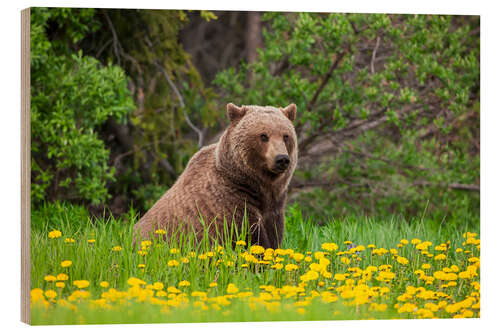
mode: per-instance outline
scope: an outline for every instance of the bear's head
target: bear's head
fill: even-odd
[[[231,123],[225,134],[226,152],[231,155],[232,167],[242,170],[247,174],[251,173],[261,179],[272,181],[285,178],[289,180],[295,168],[297,161],[297,138],[293,124],[296,114],[296,104],[291,104],[283,109],[270,106],[264,106],[246,105],[239,107],[229,102],[227,106],[227,113]]]

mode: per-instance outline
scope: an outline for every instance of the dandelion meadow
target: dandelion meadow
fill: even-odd
[[[365,218],[349,218],[334,221],[319,227],[310,219],[304,219],[297,205],[287,210],[287,231],[281,248],[273,250],[250,244],[243,236],[234,247],[229,244],[196,244],[187,238],[175,243],[155,240],[144,241],[134,249],[132,242],[133,213],[122,220],[111,219],[99,221],[88,219],[75,228],[71,209],[50,221],[36,220],[31,239],[32,272],[31,307],[32,324],[71,324],[251,321],[363,319],[474,318],[480,317],[480,236],[475,224],[463,223],[463,228],[422,219],[411,221],[393,219],[381,221]]]

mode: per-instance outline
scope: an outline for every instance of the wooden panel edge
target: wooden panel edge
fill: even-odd
[[[31,144],[30,139],[30,7],[21,11],[21,150],[21,248],[21,321],[27,324],[31,324],[30,307],[30,242],[30,210],[31,206],[30,199],[30,164],[31,160],[30,155],[30,148]]]

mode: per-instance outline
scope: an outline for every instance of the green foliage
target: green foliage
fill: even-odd
[[[84,201],[95,204],[105,201],[109,197],[107,188],[108,182],[113,180],[114,170],[108,164],[109,151],[99,137],[97,130],[110,116],[123,121],[134,106],[128,90],[126,78],[122,69],[112,66],[102,66],[95,58],[83,56],[81,52],[73,53],[63,47],[68,40],[76,44],[90,28],[97,25],[92,23],[93,10],[83,10],[33,8],[31,16],[31,67],[31,156],[32,180],[31,191],[32,203],[37,204],[45,200],[60,199]],[[65,30],[64,36],[51,39],[49,26],[61,21],[62,17]]]
[[[469,16],[300,13],[266,13],[262,15],[263,40],[257,61],[220,71],[212,85],[207,85],[180,41],[183,29],[197,16],[200,34],[209,33],[211,25],[226,24],[224,12],[218,17],[210,11],[187,11],[35,8],[32,13],[31,41],[32,89],[32,197],[35,205],[47,200],[70,200],[107,206],[122,214],[131,204],[143,213],[175,181],[199,146],[214,142],[227,123],[222,106],[227,103],[285,106],[294,101],[299,110],[296,126],[299,139],[299,163],[292,184],[289,198],[300,203],[307,215],[321,219],[360,213],[382,215],[399,214],[409,217],[425,212],[429,218],[460,223],[462,216],[479,218],[479,17]]]
[[[287,212],[284,240],[281,249],[303,254],[308,259],[294,260],[290,254],[275,253],[268,265],[261,261],[254,265],[246,260],[242,253],[249,250],[249,246],[242,247],[225,244],[218,249],[214,246],[208,249],[188,242],[171,244],[153,239],[150,245],[144,245],[146,254],[142,256],[132,244],[133,225],[136,221],[135,211],[130,211],[125,219],[90,219],[82,213],[83,207],[55,204],[49,204],[33,214],[41,219],[31,234],[31,287],[57,291],[57,301],[47,307],[32,306],[32,324],[45,324],[169,322],[288,320],[298,320],[296,309],[292,304],[300,301],[307,311],[301,320],[380,318],[393,318],[402,316],[394,306],[408,286],[423,287],[427,290],[442,291],[449,295],[448,305],[462,300],[475,290],[468,279],[459,279],[456,287],[444,287],[445,281],[437,280],[429,285],[419,279],[416,271],[426,262],[432,270],[426,270],[426,276],[455,264],[463,271],[471,264],[468,259],[479,256],[479,249],[474,244],[464,245],[463,232],[479,232],[479,225],[464,219],[460,226],[419,218],[408,220],[393,216],[385,219],[350,216],[343,219],[328,219],[320,227],[318,221],[304,218],[298,205],[290,206]],[[368,304],[351,302],[354,296],[341,295],[341,290],[334,289],[349,282],[333,280],[335,274],[350,273],[349,280],[356,281],[355,270],[375,266],[381,271],[381,265],[388,265],[395,274],[394,281],[384,282],[377,279],[378,272],[363,278],[363,286],[388,287],[387,296],[371,295],[369,301],[388,304],[386,312],[371,312]],[[86,301],[106,298],[104,292],[131,291],[128,280],[131,276],[151,284],[161,282],[165,291],[174,286],[182,291],[189,302],[178,308],[173,301],[160,313],[161,307],[151,304],[160,299],[171,300],[174,296],[143,297],[138,303],[135,294],[123,303],[118,300],[110,307],[99,308],[97,301],[92,308],[86,306]],[[252,292],[256,298],[265,292],[263,286],[283,287],[300,285],[304,286],[304,294],[291,297],[279,294],[277,298],[265,298],[271,303],[277,301],[271,311],[247,306],[248,298],[228,298],[229,302],[214,310],[209,301],[192,297],[192,291],[206,291],[208,297],[225,297],[229,283],[233,283],[243,292]],[[301,282],[299,277],[318,263],[317,250],[332,262],[327,268],[333,277],[320,277],[317,281]],[[431,258],[416,250],[414,244],[400,244],[402,239],[410,241],[414,238],[433,243],[428,252]],[[321,297],[309,296],[328,290],[338,295],[338,301],[331,303],[320,302]],[[56,276],[61,273],[67,274],[64,287],[55,287],[55,281],[44,280],[47,275]],[[72,301],[70,296],[77,289],[88,291],[90,298]],[[291,262],[300,267],[295,273],[272,267],[278,263],[285,265]],[[369,244],[396,252],[378,256],[369,248]],[[324,242],[338,244],[338,251],[333,253],[321,248]],[[89,286],[83,289],[73,286],[74,280],[88,280]],[[349,253],[349,246],[347,242],[366,247],[356,253]],[[205,301],[210,308],[202,311],[192,303],[197,300]],[[74,311],[61,299],[68,300],[78,308],[79,317],[74,317]],[[47,234],[55,229],[61,232],[61,237],[50,239]],[[435,247],[449,241],[449,247],[444,253]],[[399,255],[408,259],[408,264],[401,265],[395,260]],[[446,261],[434,260],[438,253],[446,254]],[[414,302],[426,303],[435,301],[415,297]],[[70,267],[61,267],[61,261],[71,260]],[[179,281],[190,281],[190,286],[180,286]],[[437,316],[454,316],[443,310]],[[341,258],[350,258],[350,264],[341,263]],[[456,253],[458,246],[469,253]],[[100,286],[102,281],[108,282],[110,287]],[[343,314],[331,317],[337,309]],[[168,265],[174,259],[178,265]],[[207,260],[200,260],[202,252]],[[313,300],[309,306],[304,300]],[[479,282],[479,276],[473,280]]]
[[[133,200],[135,205],[143,210],[149,208],[152,201],[156,201],[160,190],[172,185],[186,165],[188,160],[198,149],[198,136],[188,124],[185,113],[195,125],[201,129],[215,127],[220,116],[215,110],[215,95],[210,88],[205,87],[197,70],[191,62],[189,56],[183,49],[179,41],[179,32],[189,21],[185,11],[167,10],[112,10],[104,9],[96,11],[103,27],[94,33],[88,35],[81,47],[91,53],[97,53],[101,62],[110,62],[124,69],[130,79],[129,87],[137,107],[130,115],[126,126],[122,126],[129,141],[111,139],[107,144],[112,150],[111,163],[117,165],[116,181],[109,187],[113,196],[126,196],[126,201]],[[208,11],[202,11],[198,14],[208,21],[217,19],[215,15]],[[182,99],[182,104],[164,74],[170,77],[174,86],[178,89]]]
[[[298,105],[299,166],[294,179],[300,188],[313,184],[311,190],[293,196],[316,213],[341,215],[359,211],[376,214],[391,212],[411,216],[427,207],[436,219],[447,218],[459,219],[462,214],[479,214],[479,195],[476,191],[462,192],[449,188],[454,184],[479,184],[479,21],[477,17],[462,17],[422,15],[279,13],[267,13],[262,16],[267,25],[263,32],[265,46],[259,50],[259,61],[219,73],[215,82],[221,89],[222,97],[243,104],[278,105],[285,106],[292,102]]]

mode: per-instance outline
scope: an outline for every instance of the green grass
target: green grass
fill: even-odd
[[[231,305],[202,311],[190,303],[182,307],[171,306],[161,307],[145,302],[132,302],[104,311],[82,300],[76,301],[77,311],[53,303],[48,309],[36,306],[32,308],[32,324],[123,323],[302,320],[354,319],[365,318],[414,318],[406,313],[398,314],[394,307],[398,296],[404,293],[407,286],[424,286],[413,272],[425,262],[432,263],[432,272],[456,263],[464,271],[468,263],[463,253],[457,253],[453,250],[462,246],[464,232],[475,232],[479,235],[479,225],[465,220],[461,225],[426,220],[424,216],[411,221],[399,218],[381,219],[354,216],[340,220],[330,220],[320,226],[311,219],[303,217],[298,206],[290,206],[287,212],[286,229],[282,247],[311,256],[314,263],[314,251],[321,251],[321,243],[333,242],[339,245],[339,251],[347,250],[346,240],[358,245],[375,244],[377,248],[395,249],[401,239],[418,239],[432,242],[429,252],[436,253],[434,246],[449,241],[451,247],[444,262],[436,262],[420,254],[411,243],[398,250],[398,254],[409,259],[409,265],[398,265],[391,255],[370,256],[368,249],[358,255],[364,260],[356,262],[350,254],[351,265],[344,265],[338,256],[327,256],[331,261],[327,269],[333,274],[347,272],[349,266],[364,269],[369,265],[392,264],[398,277],[391,282],[371,281],[370,286],[377,287],[390,286],[390,293],[372,300],[376,303],[386,303],[389,309],[379,312],[368,311],[368,306],[345,307],[341,300],[326,304],[317,298],[305,307],[305,312],[299,315],[293,303],[304,299],[317,292],[326,291],[332,279],[321,277],[306,284],[303,296],[297,295],[289,300],[282,297],[279,304],[270,300],[252,308],[244,300],[232,299]],[[251,291],[257,296],[265,285],[280,288],[286,285],[297,285],[300,281],[299,276],[306,272],[310,263],[299,262],[299,272],[293,274],[261,264],[243,267],[246,262],[243,253],[250,246],[233,248],[228,244],[222,244],[223,251],[207,259],[198,259],[199,254],[211,251],[206,244],[196,245],[190,238],[184,238],[181,245],[154,241],[143,257],[132,246],[132,228],[137,219],[133,210],[125,218],[96,220],[90,219],[84,210],[78,207],[56,204],[34,211],[32,218],[31,251],[31,287],[57,291],[57,299],[68,299],[76,287],[71,284],[76,280],[89,280],[90,299],[98,299],[103,291],[108,290],[98,285],[102,281],[108,281],[111,288],[126,292],[130,286],[127,282],[130,277],[136,277],[148,283],[162,282],[165,287],[176,286],[188,295],[193,291],[206,291],[209,298],[226,295],[228,283],[233,283],[242,291]],[[460,280],[458,285],[448,291],[437,285],[435,291],[447,291],[451,301],[457,302],[466,298],[474,289]],[[45,276],[66,273],[69,277],[63,289],[55,288],[54,283],[45,281]],[[48,233],[55,229],[61,231],[62,237],[55,239],[48,238]],[[183,280],[189,281],[191,286],[180,288],[177,284]],[[71,266],[64,268],[59,264],[65,260],[71,260]],[[479,251],[473,247],[470,256],[479,256]],[[283,263],[293,263],[292,259],[285,255]],[[181,257],[189,258],[189,263],[181,263]],[[66,238],[73,238],[75,243],[65,243]],[[113,246],[121,246],[121,251],[112,251]],[[171,248],[178,248],[180,253],[171,253]],[[175,259],[179,265],[168,265]],[[324,286],[318,286],[317,281],[323,281]],[[209,287],[216,280],[217,287]],[[227,261],[234,263],[227,267]]]

